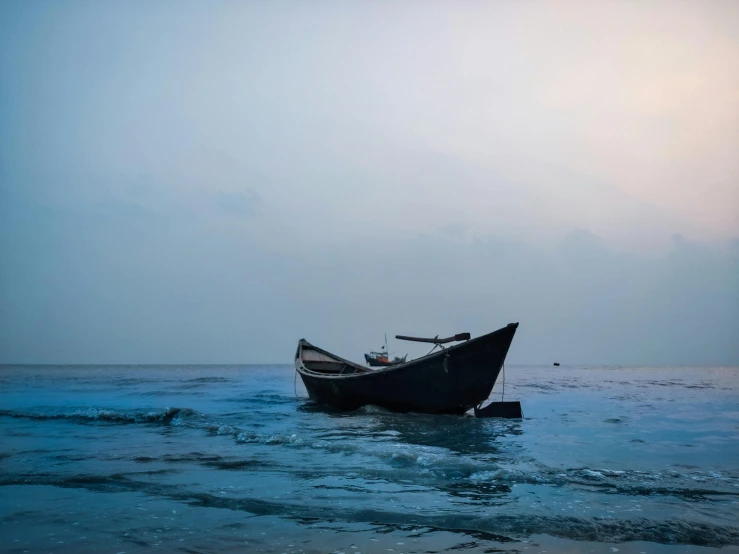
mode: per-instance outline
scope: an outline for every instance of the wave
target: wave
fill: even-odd
[[[526,469],[504,468],[476,473],[470,476],[470,480],[476,483],[489,481],[507,485],[526,484],[541,484],[545,485],[596,488],[604,492],[610,492],[634,496],[671,496],[691,500],[699,499],[706,500],[712,497],[739,496],[739,476],[721,474],[717,472],[702,472],[698,471],[682,472],[667,470],[656,472],[648,472],[632,470],[619,470],[599,468],[572,468],[560,470],[540,466]]]
[[[506,456],[500,454],[483,458],[464,455],[438,446],[412,445],[381,440],[368,442],[343,435],[324,437],[306,436],[296,433],[267,433],[241,429],[233,425],[202,424],[212,435],[229,436],[238,444],[254,444],[278,448],[310,449],[352,457],[363,456],[382,461],[386,465],[369,469],[358,467],[359,472],[366,470],[375,477],[396,483],[399,479],[421,480],[436,488],[444,488],[451,483],[477,485],[490,484],[508,487],[513,485],[526,484],[596,488],[602,491],[641,496],[659,495],[691,499],[707,499],[713,496],[739,496],[739,475],[714,472],[664,470],[656,472],[585,467],[564,469],[552,468],[533,461],[508,468]],[[233,459],[223,464],[234,468],[253,466],[251,461]],[[362,458],[356,458],[359,465],[363,464]],[[203,463],[213,460],[191,460]],[[218,464],[205,463],[216,468]]]
[[[713,547],[739,545],[739,528],[685,519],[658,519],[642,518],[620,519],[601,517],[552,516],[528,514],[493,514],[482,516],[460,513],[436,515],[415,512],[411,513],[363,507],[336,510],[335,506],[277,501],[246,497],[228,497],[187,489],[181,485],[154,483],[150,480],[138,481],[132,478],[139,474],[149,475],[152,471],[131,474],[99,475],[84,474],[63,476],[43,474],[6,474],[0,477],[0,486],[46,485],[67,488],[80,488],[95,492],[133,492],[167,498],[193,506],[246,512],[255,515],[288,517],[294,520],[369,523],[391,530],[409,526],[469,535],[493,536],[500,541],[510,541],[538,534],[546,534],[570,540],[614,543],[641,541],[663,544],[680,544]]]
[[[143,464],[147,464],[155,462],[159,462],[171,464],[188,463],[196,463],[208,467],[212,467],[216,469],[228,470],[232,471],[239,470],[249,470],[257,468],[275,468],[274,463],[270,463],[260,459],[249,458],[245,459],[233,458],[226,457],[216,454],[207,454],[196,451],[184,454],[166,454],[158,457],[146,456],[138,456],[133,458],[134,461]]]
[[[235,381],[230,378],[215,376],[211,376],[209,377],[200,377],[184,380],[184,382],[189,383],[227,383]]]
[[[274,405],[283,404],[294,404],[298,402],[303,402],[304,398],[300,398],[290,395],[285,395],[274,393],[259,393],[240,398],[237,400],[254,404]]]
[[[23,418],[37,420],[69,420],[81,422],[105,422],[122,424],[143,423],[151,423],[174,424],[182,423],[185,419],[200,418],[204,415],[192,409],[175,407],[162,410],[140,410],[124,411],[101,408],[84,408],[67,411],[26,411],[0,410],[0,417]]]
[[[709,499],[714,496],[739,495],[739,475],[733,473],[703,472],[688,469],[645,472],[610,468],[586,467],[561,469],[548,467],[532,460],[522,460],[505,451],[466,454],[440,445],[435,446],[397,442],[393,436],[381,436],[373,440],[349,430],[317,434],[313,432],[263,432],[254,429],[255,423],[246,429],[220,422],[194,409],[174,407],[160,410],[118,410],[99,408],[71,409],[59,411],[22,411],[0,410],[0,417],[28,418],[34,420],[62,420],[82,423],[168,425],[198,429],[210,436],[231,437],[236,444],[252,444],[272,448],[309,449],[346,457],[357,462],[354,468],[361,473],[365,470],[375,477],[396,483],[400,479],[415,480],[440,489],[454,485],[476,487],[486,486],[507,487],[519,484],[534,484],[592,489],[623,494],[671,496],[686,499]],[[234,458],[226,460],[198,457],[180,460],[172,458],[147,458],[133,459],[139,462],[159,460],[165,462],[188,461],[223,469],[246,469],[256,467],[253,461]],[[373,458],[381,464],[371,463],[367,468],[367,462]]]

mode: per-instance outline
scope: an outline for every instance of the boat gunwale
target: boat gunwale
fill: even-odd
[[[311,348],[319,352],[332,357],[341,362],[357,368],[366,369],[365,367],[345,359],[314,345],[305,339],[300,339],[298,344],[299,348],[298,354],[295,359],[296,371],[302,375],[324,379],[356,379],[378,375],[383,375],[387,373],[404,369],[422,362],[426,362],[432,359],[447,355],[452,351],[464,348],[475,342],[478,342],[510,327],[514,327],[514,331],[518,326],[518,321],[486,334],[468,340],[461,343],[400,364],[367,371],[363,371],[359,373],[330,374],[311,370],[305,366],[302,359],[299,354],[303,346],[307,344]]]

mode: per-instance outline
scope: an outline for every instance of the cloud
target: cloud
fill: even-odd
[[[407,5],[352,3],[345,6],[239,3],[204,10],[199,4],[55,5],[33,2],[0,4],[0,342],[0,359],[8,361],[234,362],[287,360],[302,335],[355,359],[384,333],[481,333],[514,320],[522,322],[511,360],[604,363],[737,363],[739,180],[736,91],[739,80],[735,3],[681,4],[668,12],[652,2],[604,4],[577,12],[529,3],[432,4],[419,11]]]

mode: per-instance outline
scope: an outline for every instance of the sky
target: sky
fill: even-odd
[[[338,1],[26,1],[0,0],[0,363],[290,363],[300,337],[355,361],[381,346],[387,332],[393,354],[423,355],[423,346],[393,340],[394,335],[484,334],[514,321],[521,322],[507,361],[513,363],[739,365],[739,1],[722,1]]]

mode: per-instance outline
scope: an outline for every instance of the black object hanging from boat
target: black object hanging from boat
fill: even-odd
[[[479,418],[489,418],[493,417],[502,418],[524,418],[520,401],[500,401],[490,403],[489,405],[479,409],[475,406],[474,410],[475,416]]]
[[[523,418],[523,412],[519,401],[504,401],[505,387],[505,367],[502,371],[503,376],[501,401],[495,401],[485,407],[477,406],[473,407],[476,418],[503,418],[518,419]]]

